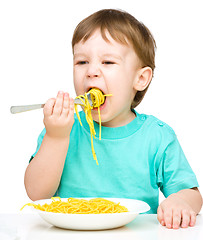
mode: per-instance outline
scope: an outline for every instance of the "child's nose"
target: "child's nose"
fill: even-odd
[[[96,64],[89,64],[87,71],[87,77],[90,78],[100,77],[101,73],[101,72],[98,65]]]

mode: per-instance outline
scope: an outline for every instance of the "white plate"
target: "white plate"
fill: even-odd
[[[95,214],[75,214],[59,213],[55,213],[47,212],[35,209],[31,207],[34,211],[37,211],[42,218],[47,222],[57,227],[68,229],[79,230],[99,230],[110,229],[120,227],[127,224],[136,218],[139,213],[147,212],[150,208],[148,204],[144,202],[139,200],[119,198],[104,198],[119,204],[120,201],[120,205],[125,206],[129,212],[119,213]],[[50,199],[43,200],[39,200],[34,202],[36,204],[40,204],[42,205],[46,203],[50,203],[53,201]],[[68,198],[62,198],[61,201],[66,201]],[[81,198],[88,200],[93,198]]]

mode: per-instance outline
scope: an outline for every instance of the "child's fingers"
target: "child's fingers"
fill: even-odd
[[[182,213],[182,222],[181,227],[183,228],[187,228],[189,226],[190,220],[190,214],[188,210],[183,210]]]
[[[190,226],[193,227],[195,225],[196,221],[196,213],[192,211],[191,213],[190,220]]]
[[[162,209],[160,205],[157,210],[157,218],[161,225],[164,226],[165,225],[164,218],[163,210]]]
[[[49,116],[52,115],[54,106],[55,104],[56,99],[52,98],[48,100],[45,105],[43,111],[45,116]]]
[[[172,209],[166,209],[164,212],[164,218],[165,224],[167,228],[171,228],[172,226],[172,219],[173,221],[172,216]]]
[[[61,91],[59,91],[57,96],[53,111],[53,114],[59,116],[60,116],[62,111],[63,105],[63,92]]]
[[[173,227],[174,229],[178,229],[180,227],[181,221],[181,212],[178,208],[177,210],[174,210],[173,213]]]
[[[62,111],[61,116],[63,117],[67,117],[69,112],[70,104],[69,94],[68,93],[64,93],[63,110],[62,108]]]

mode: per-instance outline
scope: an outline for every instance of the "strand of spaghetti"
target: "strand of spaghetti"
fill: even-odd
[[[75,110],[77,116],[81,126],[82,126],[82,123],[79,115],[77,105],[79,104],[75,104],[74,106]],[[77,98],[81,100],[85,107],[85,104],[86,106],[84,99],[83,101],[84,96],[82,95],[78,96]]]
[[[83,97],[86,100],[84,101],[83,101],[85,113],[87,122],[90,128],[91,140],[91,146],[93,157],[96,162],[97,166],[98,165],[98,161],[96,155],[93,144],[93,136],[95,139],[95,135],[96,133],[94,127],[93,121],[91,113],[91,110],[93,107],[92,108],[88,100],[87,93],[84,94],[86,95],[81,95],[76,98],[79,98],[81,101]],[[78,113],[77,107],[75,107],[76,114],[78,118],[81,125],[82,125],[80,117]]]
[[[92,111],[93,107],[98,108],[99,124],[99,140],[101,140],[101,118],[100,109],[99,107],[104,103],[106,95],[107,96],[112,96],[112,94],[109,94],[105,95],[98,89],[92,88],[89,92],[84,94],[77,97],[75,98],[78,98],[83,102],[84,108],[85,113],[87,122],[90,128],[91,140],[91,148],[94,160],[95,160],[98,166],[98,162],[96,154],[94,148],[93,141],[93,137],[95,138],[96,133],[94,127],[93,119],[91,113],[91,109]],[[75,104],[75,111],[78,118],[81,126],[82,126],[82,124],[78,111],[77,104]],[[89,93],[90,94],[93,106],[90,105],[87,94]]]
[[[100,120],[99,123],[99,140],[101,140],[101,118],[100,111],[100,107],[98,107],[98,115]]]
[[[93,107],[97,107],[98,108],[99,122],[99,140],[101,140],[101,119],[100,110],[100,106],[104,103],[106,95],[107,96],[112,96],[112,94],[108,94],[104,95],[99,89],[92,88],[94,89],[92,89],[88,92],[91,94],[91,98],[93,103]]]

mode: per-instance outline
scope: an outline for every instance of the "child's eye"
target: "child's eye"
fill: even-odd
[[[103,61],[103,64],[109,65],[110,64],[115,64],[115,62],[109,61]]]
[[[80,65],[88,64],[88,62],[86,61],[78,61],[77,64]]]

